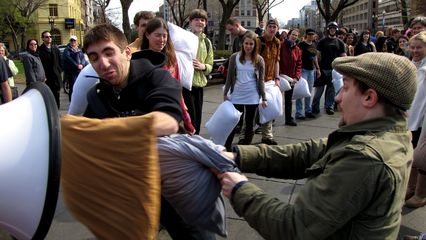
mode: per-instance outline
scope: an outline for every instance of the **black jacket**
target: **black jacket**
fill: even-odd
[[[61,86],[62,78],[61,74],[62,70],[62,60],[61,55],[59,50],[56,46],[52,46],[49,52],[49,50],[44,43],[38,49],[40,58],[45,72],[46,78],[46,84],[53,90],[59,90]]]
[[[88,100],[88,106],[84,116],[94,118],[103,118],[133,116],[146,114],[155,111],[160,111],[168,114],[173,117],[180,123],[183,117],[180,105],[181,89],[179,82],[174,79],[167,70],[163,69],[162,67],[166,61],[166,56],[162,53],[145,50],[144,51],[133,53],[129,71],[128,84],[119,94],[115,93],[112,87],[104,80],[100,79],[100,83],[90,90],[87,96]]]

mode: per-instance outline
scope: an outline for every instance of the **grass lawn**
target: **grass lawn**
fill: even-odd
[[[14,78],[15,83],[25,84],[26,83],[25,78],[25,74],[22,61],[20,60],[14,60],[13,59],[14,63],[18,69],[18,73]]]

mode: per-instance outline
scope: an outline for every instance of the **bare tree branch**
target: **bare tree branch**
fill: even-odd
[[[359,1],[357,0],[342,0],[336,1],[332,4],[332,0],[316,0],[318,8],[326,23],[328,23],[337,19],[341,11],[350,6],[353,5]]]

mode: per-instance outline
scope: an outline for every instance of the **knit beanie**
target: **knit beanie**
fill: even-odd
[[[394,105],[404,110],[409,109],[414,98],[417,86],[416,79],[416,69],[413,63],[406,57],[390,53],[366,53],[355,57],[351,56],[345,57],[338,57],[333,61],[332,66],[337,72],[354,78],[364,83],[369,87],[376,90],[380,96],[385,98]]]

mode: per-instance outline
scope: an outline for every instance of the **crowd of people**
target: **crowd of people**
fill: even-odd
[[[227,70],[223,99],[232,103],[242,114],[240,121],[228,137],[223,155],[233,160],[243,173],[250,172],[269,177],[292,179],[307,179],[293,205],[287,204],[266,194],[239,172],[215,173],[221,183],[224,195],[229,198],[234,210],[266,239],[350,239],[354,238],[395,239],[398,233],[402,206],[416,208],[426,205],[426,135],[424,130],[426,126],[426,17],[413,18],[409,31],[390,30],[387,37],[378,32],[374,38],[367,29],[358,35],[333,22],[328,23],[324,37],[319,39],[316,30],[307,29],[302,33],[298,28],[278,34],[279,24],[276,18],[263,22],[255,32],[245,29],[235,17],[226,21],[226,28],[233,37],[232,54],[220,71]],[[29,39],[23,60],[27,85],[33,82],[45,82],[53,92],[59,108],[59,94],[62,70],[70,85],[70,113],[91,118],[110,118],[147,115],[154,119],[154,129],[159,137],[174,134],[200,134],[203,106],[203,89],[207,83],[207,76],[213,70],[213,45],[203,32],[208,20],[208,13],[201,9],[194,9],[189,16],[190,30],[198,39],[198,49],[190,67],[194,70],[191,88],[182,87],[177,52],[171,38],[168,23],[147,10],[137,13],[134,20],[139,36],[130,46],[122,31],[109,24],[97,25],[84,35],[84,49],[88,57],[87,62],[75,36],[71,36],[69,44],[62,55],[52,43],[50,32],[44,31],[41,36],[43,43],[39,46],[37,39]],[[321,116],[321,99],[325,90],[324,112],[329,115],[341,112],[340,127],[326,138],[287,145],[280,144],[273,138],[273,120],[259,124],[259,108],[266,108],[270,105],[265,94],[265,85],[271,84],[280,87],[283,74],[287,77],[291,89],[284,92],[285,125],[296,127],[298,122]],[[165,198],[161,198],[161,222],[173,239],[215,239],[214,234],[204,229],[185,223]],[[12,73],[4,58],[0,58],[1,87],[5,103],[13,98],[10,89]],[[297,98],[293,115],[293,89],[302,78],[306,80],[311,97]],[[343,75],[343,87],[335,90],[332,74],[333,70]],[[257,123],[262,135],[261,144],[251,145]],[[84,88],[74,88],[80,81],[86,81]],[[238,144],[233,145],[235,134],[239,134]]]

